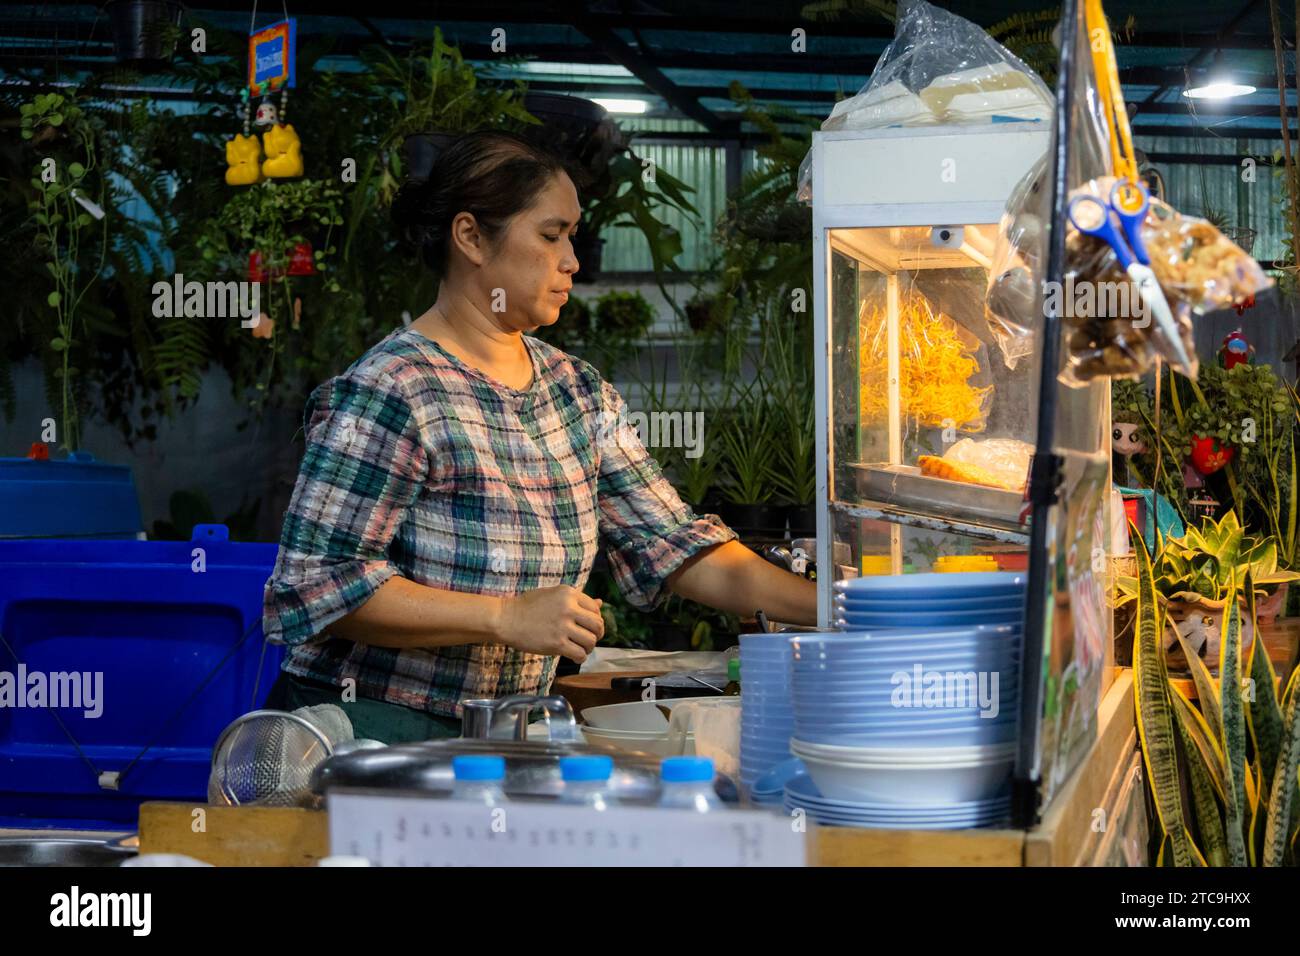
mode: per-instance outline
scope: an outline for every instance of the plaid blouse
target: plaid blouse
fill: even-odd
[[[584,587],[599,546],[605,547],[615,579],[631,604],[647,611],[664,599],[664,580],[692,554],[737,536],[714,515],[697,516],[679,497],[631,428],[617,428],[626,413],[622,399],[591,365],[531,337],[523,337],[534,367],[534,382],[525,390],[513,390],[465,364],[428,337],[408,327],[390,334],[344,372],[313,390],[304,419],[307,446],[284,523],[274,573],[265,585],[263,627],[267,639],[289,645],[283,670],[337,686],[352,677],[358,694],[454,718],[459,700],[548,691],[558,658],[522,652],[503,645],[468,644],[426,649],[381,648],[327,635],[328,625],[364,604],[384,581],[396,574],[438,589],[504,596],[561,584]]]

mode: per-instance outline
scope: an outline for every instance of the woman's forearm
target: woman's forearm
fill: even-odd
[[[770,620],[801,625],[817,625],[816,583],[777,567],[760,557],[742,543],[733,540],[695,554],[669,577],[668,586],[673,592],[691,600],[749,618],[761,609]]]
[[[422,585],[400,576],[390,578],[359,608],[330,625],[328,630],[332,635],[374,646],[394,648],[422,648],[479,643],[495,643],[499,641],[499,621],[503,601],[499,597],[444,590]]]

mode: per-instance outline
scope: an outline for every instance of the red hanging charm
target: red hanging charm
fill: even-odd
[[[1219,471],[1234,459],[1236,448],[1230,445],[1221,444],[1217,438],[1209,437],[1195,437],[1193,441],[1190,455],[1193,466],[1202,474],[1207,476]]]

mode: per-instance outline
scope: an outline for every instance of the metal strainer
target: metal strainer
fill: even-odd
[[[313,802],[310,784],[313,769],[333,753],[333,744],[327,735],[308,720],[294,713],[275,710],[257,710],[241,716],[224,729],[214,748],[208,787],[208,802],[215,805],[235,805],[298,806]]]

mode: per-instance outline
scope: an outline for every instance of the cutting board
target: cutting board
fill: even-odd
[[[580,718],[582,710],[590,707],[629,702],[642,699],[638,690],[615,690],[611,688],[611,679],[627,677],[641,678],[662,675],[666,671],[646,670],[642,671],[612,671],[589,674],[578,674],[557,678],[552,685],[551,693],[562,695],[568,699],[576,716]]]

